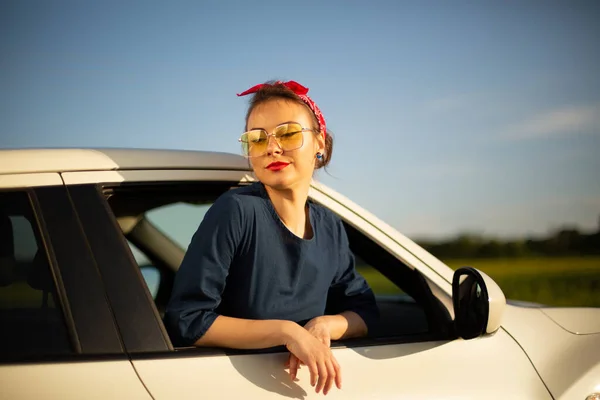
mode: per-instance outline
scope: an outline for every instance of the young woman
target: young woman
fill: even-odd
[[[364,336],[378,316],[374,295],[364,279],[354,269],[354,260],[342,222],[331,212],[308,200],[309,187],[315,169],[326,166],[331,159],[333,143],[320,110],[307,94],[308,89],[295,82],[277,82],[256,85],[238,96],[253,94],[246,117],[246,131],[239,140],[259,182],[229,191],[221,196],[208,211],[193,237],[176,277],[172,294],[165,316],[165,322],[175,346],[214,346],[242,349],[256,349],[284,345],[291,352],[288,364],[293,380],[301,363],[310,369],[312,386],[326,394],[334,383],[341,388],[340,366],[329,348],[331,340]]]

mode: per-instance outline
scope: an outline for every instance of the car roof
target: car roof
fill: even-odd
[[[83,171],[133,170],[146,169],[214,169],[237,170],[250,170],[249,162],[243,156],[229,153],[204,151],[144,149],[98,148],[33,148],[29,149],[0,149],[0,174]]]

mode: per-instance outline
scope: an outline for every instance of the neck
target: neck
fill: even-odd
[[[287,228],[298,237],[304,238],[308,238],[312,236],[312,231],[308,216],[308,211],[306,207],[306,203],[308,196],[309,185],[285,189],[277,189],[264,185],[271,201],[278,215]]]

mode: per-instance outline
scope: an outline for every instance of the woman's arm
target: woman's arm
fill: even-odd
[[[221,296],[224,290],[230,266],[243,237],[244,216],[237,200],[232,196],[225,196],[220,198],[210,207],[193,236],[179,269],[176,274],[170,299],[165,312],[164,322],[173,344],[177,347],[191,346],[206,333],[218,316],[216,310],[221,301]]]
[[[300,330],[305,330],[294,322],[282,320],[251,320],[222,316],[218,316],[206,333],[195,342],[195,346],[210,346],[243,349],[258,349],[286,345],[299,336]],[[323,323],[327,325],[332,340],[336,340],[367,335],[367,326],[359,315],[351,311],[347,311],[337,315],[331,315],[314,318],[312,323]]]
[[[258,349],[285,345],[298,335],[298,330],[303,329],[299,325],[291,321],[279,320],[253,320],[236,318],[219,315],[212,324],[203,336],[195,342],[195,346],[210,346],[240,349]]]
[[[366,336],[368,332],[367,326],[363,319],[356,313],[352,311],[345,311],[336,315],[328,315],[317,317],[307,324],[306,328],[309,328],[309,324],[318,324],[322,323],[326,325],[330,334],[330,340],[338,340]]]

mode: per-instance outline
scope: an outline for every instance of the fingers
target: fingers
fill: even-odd
[[[331,389],[337,377],[336,372],[331,359],[330,360],[326,360],[326,366],[328,374],[327,380],[323,390],[323,394],[326,395]]]
[[[299,367],[299,361],[297,357],[293,355],[290,355],[289,362],[289,371],[292,381],[295,381],[297,376],[297,372]]]
[[[339,363],[333,357],[330,359],[324,359],[317,362],[316,361],[309,364],[310,380],[311,386],[315,387],[316,393],[323,391],[323,394],[327,394],[332,389],[334,382],[338,388],[341,389],[341,377]],[[294,367],[297,372],[297,366],[300,364],[297,358],[290,358],[290,374],[294,380],[296,377],[296,371],[292,373]]]
[[[341,389],[342,385],[341,368],[333,353],[324,341],[328,338],[325,336],[318,338],[311,335],[307,337],[307,346],[301,346],[297,348],[293,345],[289,349],[291,353],[287,361],[286,365],[289,369],[290,378],[294,381],[298,380],[297,376],[300,365],[305,365],[309,368],[311,386],[315,388],[316,393],[328,394],[332,390],[334,383],[337,388]],[[308,338],[312,336],[312,340]]]
[[[319,376],[319,371],[317,367],[317,362],[313,362],[308,365],[310,373],[310,383],[313,387],[317,384],[317,380]]]
[[[317,394],[322,390],[324,395],[328,394],[331,389],[335,383],[338,388],[341,389],[341,378],[338,378],[339,374],[339,365],[332,354],[331,358],[327,358],[317,364],[318,373],[319,375],[317,385],[315,389]]]
[[[316,388],[316,393],[318,393],[322,391],[328,382],[329,378],[329,372],[326,363],[326,361],[322,360],[324,361],[320,361],[317,365],[318,369],[318,380],[315,390]]]
[[[336,373],[335,376],[335,382],[338,389],[342,389],[342,380],[341,367],[337,361],[335,357],[332,356],[332,362]]]

